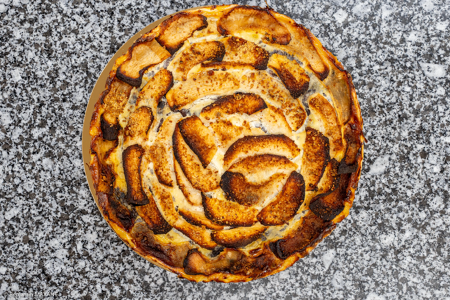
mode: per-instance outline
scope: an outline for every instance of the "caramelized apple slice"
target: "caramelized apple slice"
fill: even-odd
[[[155,200],[161,213],[168,223],[176,229],[184,234],[188,237],[193,241],[202,247],[208,249],[214,249],[217,245],[213,240],[212,242],[210,231],[204,228],[193,225],[189,223],[177,213],[174,205],[174,201],[171,194],[167,188],[157,182],[154,178],[150,178],[152,186],[152,191],[155,196]]]
[[[262,234],[266,231],[267,227],[259,224],[256,224],[250,227],[240,227],[227,230],[212,232],[212,239],[217,243],[226,247],[231,248],[238,248],[243,247],[247,245],[260,238]]]
[[[127,202],[131,204],[138,205],[144,205],[150,203],[142,188],[140,170],[141,159],[144,154],[144,149],[136,144],[129,147],[123,152],[122,157],[126,182],[127,184]]]
[[[207,120],[217,118],[221,116],[233,114],[238,113],[244,114],[251,115],[263,109],[267,108],[267,106],[263,99],[259,96],[255,94],[247,93],[235,93],[235,94],[221,97],[213,103],[203,108],[201,112],[201,116]]]
[[[287,175],[278,173],[273,175],[269,178],[260,183],[256,184],[247,181],[243,175],[239,173],[227,172],[222,175],[221,186],[227,199],[238,203],[242,205],[249,206],[260,203],[269,196],[274,193],[273,190],[279,190],[278,186],[282,187],[282,182],[286,179]]]
[[[123,109],[127,102],[130,96],[131,91],[133,87],[130,85],[116,78],[111,82],[108,91],[102,94],[101,101],[105,110],[101,117],[101,127],[103,134],[103,138],[107,140],[113,140],[117,139],[118,133],[120,129],[120,125],[118,121],[118,116],[122,113]]]
[[[166,94],[173,85],[173,77],[171,72],[165,69],[162,69],[155,74],[146,84],[142,89],[139,94],[136,103],[136,107],[145,106],[151,107],[152,111],[156,112],[157,106],[162,97]]]
[[[208,25],[206,17],[202,15],[183,12],[181,12],[165,20],[160,26],[160,33],[157,38],[158,42],[162,44],[172,55],[183,45],[184,41],[191,37],[193,33],[197,30],[203,29]]]
[[[340,176],[338,174],[339,162],[335,159],[334,158],[329,161],[319,182],[317,186],[317,193],[322,195],[323,196],[330,193],[336,189],[339,184],[339,180]]]
[[[314,94],[316,95],[311,96],[308,101],[311,112],[310,118],[314,118],[315,127],[319,129],[320,128],[324,135],[328,137],[330,142],[330,156],[339,160],[341,160],[344,155],[345,148],[342,137],[341,128],[340,124],[337,118],[336,113],[333,107],[326,98],[319,94]]]
[[[212,135],[210,130],[203,124],[199,117],[193,116],[184,119],[178,123],[179,129],[185,141],[193,151],[198,157],[202,163],[203,167],[206,168],[209,164],[217,151],[217,148],[215,144],[213,135]]]
[[[202,204],[202,200],[201,193],[200,191],[194,188],[185,175],[182,170],[181,167],[176,159],[174,159],[174,168],[178,186],[189,203],[197,206]]]
[[[361,148],[361,143],[360,139],[361,133],[353,124],[347,123],[344,129],[344,133],[345,139],[347,143],[347,147],[345,157],[341,162],[338,170],[339,174],[344,174],[351,173],[355,172],[358,168],[357,160],[357,156]],[[352,129],[353,126],[356,129]]]
[[[238,89],[239,85],[239,80],[232,75],[226,72],[215,72],[210,70],[203,72],[197,73],[185,81],[180,82],[174,85],[174,87],[167,93],[166,97],[169,105],[172,110],[176,110],[181,108],[186,105],[191,103],[200,98],[207,95],[222,94]]]
[[[270,226],[286,224],[297,212],[304,199],[305,193],[305,184],[302,176],[298,173],[294,171],[290,175],[282,190],[271,203],[260,212],[257,217],[261,224]]]
[[[268,66],[274,69],[290,93],[293,98],[297,98],[301,95],[308,90],[309,84],[309,77],[306,73],[304,69],[294,60],[290,60],[285,56],[275,53],[269,58]]]
[[[126,61],[121,64],[117,70],[116,76],[121,80],[133,86],[137,87],[141,85],[143,73],[150,67],[159,63],[170,57],[170,53],[165,50],[152,36],[147,37],[138,39],[130,48]]]
[[[221,42],[215,41],[203,41],[201,42],[192,44],[191,46],[178,55],[171,63],[171,69],[173,69],[174,79],[178,81],[181,80],[186,80],[187,73],[196,65],[205,61],[221,61],[225,53],[225,46]]]
[[[201,227],[203,226],[209,229],[216,230],[222,230],[223,226],[218,225],[212,222],[207,218],[205,216],[203,212],[200,212],[187,209],[180,207],[179,206],[178,212],[186,221],[193,225],[199,226]]]
[[[308,247],[313,247],[318,243],[334,229],[335,225],[330,222],[323,221],[321,218],[317,217],[314,213],[311,212],[303,217],[300,226],[285,238],[270,243],[270,248],[275,255],[281,259],[285,259],[295,253],[305,253]]]
[[[133,140],[137,138],[145,139],[148,131],[153,121],[153,116],[152,112],[150,108],[146,106],[142,106],[137,109],[130,115],[128,123],[124,131],[124,137],[125,141],[129,140]]]
[[[330,159],[329,152],[329,142],[328,138],[313,128],[307,127],[306,130],[306,137],[304,147],[304,153],[302,159],[302,168],[301,173],[304,178],[306,185],[306,191],[311,191],[316,190],[318,184]]]
[[[162,124],[155,141],[151,147],[149,152],[150,158],[153,163],[154,170],[159,182],[167,186],[172,187],[175,179],[173,175],[173,165],[172,142],[172,137],[177,121],[181,118],[181,114],[174,114],[167,117]]]
[[[280,173],[289,174],[298,168],[297,164],[294,163],[285,157],[271,154],[261,154],[263,155],[250,156],[243,159],[233,164],[228,170],[228,172],[240,173],[248,179],[249,177],[252,182],[260,182],[276,173]]]
[[[183,263],[185,274],[196,275],[200,274],[207,276],[218,272],[230,270],[234,264],[240,260],[242,256],[241,252],[231,249],[227,249],[214,259],[212,260],[208,258],[196,249],[190,249]]]
[[[98,154],[93,154],[89,167],[93,181],[94,186],[97,192],[101,192],[109,195],[112,191],[112,185],[114,181],[114,176],[111,171],[109,167],[101,162],[100,155]]]
[[[116,224],[128,232],[133,228],[134,223],[135,219],[131,211],[125,206],[118,201],[113,194],[108,194],[101,192],[97,192],[98,198],[98,203],[100,208],[103,213],[108,219]]]
[[[237,37],[231,36],[223,40],[225,47],[226,52],[224,58],[223,56],[223,61],[227,61],[234,62],[243,63],[252,65],[255,69],[262,70],[266,69],[269,58],[269,54],[267,51],[253,43],[244,39]]]
[[[184,258],[185,258],[191,246],[189,242],[178,243],[174,244],[170,243],[166,244],[163,244],[159,242],[157,237],[153,234],[142,220],[137,221],[131,232],[131,236],[132,236],[137,247],[135,249],[139,254],[144,255],[149,255],[161,261],[170,266],[177,267],[183,267]]]
[[[235,162],[245,157],[260,154],[271,154],[283,156],[291,159],[294,158],[300,154],[300,150],[294,142],[294,141],[284,135],[266,135],[264,136],[247,136],[240,139],[231,145],[224,155],[224,165],[226,169]]]
[[[236,6],[218,20],[218,31],[223,35],[236,35],[236,33],[251,32],[256,32],[264,36],[267,41],[285,45],[289,43],[291,37],[288,30],[275,19],[268,10],[257,7],[241,6]]]
[[[176,159],[180,165],[184,173],[194,188],[204,192],[210,191],[215,189],[219,186],[219,181],[217,171],[209,167],[207,168],[203,168],[201,161],[189,147],[186,143],[177,124],[173,136],[173,148],[174,154]]]
[[[343,174],[339,176],[338,187],[333,192],[317,196],[310,201],[309,207],[313,213],[325,221],[331,221],[342,212],[345,206],[345,200],[348,196],[347,193],[348,183],[350,175],[348,174]]]
[[[139,216],[144,220],[148,227],[152,230],[154,234],[164,234],[169,232],[172,228],[162,216],[158,209],[153,197],[149,191],[146,195],[149,199],[149,203],[145,205],[136,207],[136,210]]]
[[[307,28],[301,25],[296,24],[293,20],[288,20],[284,17],[280,17],[279,13],[274,15],[278,18],[277,19],[289,30],[291,37],[291,42],[287,45],[283,45],[276,47],[287,52],[290,54],[295,56],[304,61],[310,69],[312,69],[319,79],[323,81],[329,74],[330,70],[326,63],[322,59],[315,46],[311,41],[312,38],[314,38]]]
[[[235,202],[230,202],[230,201],[206,197],[205,195],[202,195],[203,203],[204,208],[206,217],[215,223],[226,226],[250,226],[257,222],[256,215],[257,217],[258,212],[255,208],[243,206]]]

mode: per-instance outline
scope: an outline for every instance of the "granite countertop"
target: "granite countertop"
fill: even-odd
[[[447,0],[399,1],[311,0],[266,0],[272,8],[290,16],[310,29],[352,74],[361,106],[367,140],[363,170],[355,202],[349,217],[309,255],[284,272],[245,284],[191,283],[150,264],[127,247],[108,226],[101,216],[90,194],[83,170],[81,151],[81,130],[86,105],[97,78],[108,61],[121,45],[142,28],[165,15],[185,8],[222,2],[153,0],[112,2],[106,1],[0,0],[0,142],[1,148],[0,175],[0,299],[122,299],[126,298],[173,299],[369,299],[450,299],[450,233],[449,179],[450,175],[450,106],[449,98],[450,30],[450,4]],[[252,0],[244,3],[264,6],[265,2]]]

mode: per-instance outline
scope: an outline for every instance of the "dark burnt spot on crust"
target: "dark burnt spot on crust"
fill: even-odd
[[[323,195],[319,195],[312,199],[309,205],[309,207],[314,214],[318,216],[325,221],[331,221],[342,212],[345,207],[345,201],[348,196],[347,191],[350,175],[348,174],[342,174],[339,178],[339,183],[338,188],[334,189],[331,193],[327,193]]]
[[[333,223],[324,221],[313,213],[310,213],[302,218],[302,224],[292,233],[285,238],[270,243],[270,248],[275,255],[281,259],[285,259],[296,253],[306,254],[307,248],[314,246],[318,243],[336,227]]]
[[[305,180],[306,184],[306,190],[311,191],[315,190],[321,178],[330,159],[329,152],[330,147],[328,138],[318,131],[312,128],[308,127],[306,129],[306,138],[304,146],[304,152],[302,160],[302,166],[305,166],[302,169],[302,174]]]
[[[124,168],[125,177],[127,185],[127,201],[129,204],[140,205],[144,205],[150,203],[147,197],[143,191],[141,181],[140,168],[141,160],[144,153],[144,149],[138,145],[132,145],[125,150],[122,155],[122,159]]]
[[[252,6],[236,6],[219,19],[217,27],[219,33],[223,35],[232,35],[240,31],[251,30],[260,32],[264,34],[267,41],[284,45],[288,44],[291,40],[291,36],[288,30],[274,18],[268,9]]]
[[[160,26],[160,35],[156,39],[173,55],[183,44],[185,40],[192,36],[195,31],[200,30],[207,27],[208,23],[206,17],[200,14],[196,14],[181,12],[165,20]]]
[[[107,140],[117,140],[118,138],[119,133],[121,129],[121,127],[119,123],[115,124],[111,124],[106,121],[102,114],[101,119],[101,129],[103,134],[103,138]]]
[[[297,212],[305,197],[305,184],[302,175],[294,171],[290,175],[282,190],[273,201],[260,212],[257,217],[261,224],[270,226],[277,225],[281,225],[287,223]]]

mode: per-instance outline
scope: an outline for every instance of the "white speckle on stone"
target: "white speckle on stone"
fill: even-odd
[[[342,9],[340,9],[336,11],[337,12],[333,14],[335,15],[333,15],[336,20],[341,23],[345,21],[346,20],[348,15],[346,11]]]
[[[438,86],[436,90],[436,94],[439,95],[445,95],[446,93],[445,89],[441,86]]]
[[[68,250],[64,249],[60,249],[56,251],[55,250],[54,256],[60,259],[61,260],[65,260],[63,259],[67,258],[68,254]]]
[[[6,12],[7,10],[7,6],[3,4],[0,4],[0,13]]]
[[[381,9],[382,13],[381,14],[383,19],[384,19],[388,17],[392,14],[393,10],[392,7],[386,5],[382,5]]]
[[[430,11],[434,9],[434,4],[432,0],[422,0],[421,3],[422,8],[427,11]]]
[[[342,289],[344,285],[344,281],[343,274],[341,271],[338,271],[334,273],[332,280],[332,284],[335,289]]]
[[[435,196],[434,199],[429,202],[430,207],[435,210],[440,210],[444,208],[445,206],[445,205],[442,198],[439,196]]]
[[[449,23],[449,21],[444,21],[440,22],[437,22],[436,25],[436,29],[440,30],[441,31],[446,31],[447,27]]]
[[[450,143],[450,136],[445,136],[447,137],[443,137],[441,138],[443,142],[448,143]]]
[[[332,249],[328,251],[323,255],[322,259],[325,269],[325,270],[329,270],[328,269],[332,262],[335,256],[336,251],[333,249]]]
[[[20,212],[20,208],[16,207],[11,208],[13,209],[8,210],[5,214],[5,218],[6,220],[10,220],[14,217]]]
[[[4,275],[5,273],[6,275],[7,268],[4,266],[0,266],[0,274]]]
[[[381,174],[385,172],[390,160],[389,154],[384,156],[378,157],[372,165],[369,172],[370,175],[377,175]]]
[[[438,78],[445,77],[446,75],[446,67],[442,65],[437,64],[425,63],[420,63],[420,65],[425,75],[431,78]]]
[[[16,82],[20,81],[22,79],[21,76],[21,71],[22,73],[21,69],[17,68],[16,68],[12,70],[11,71],[11,79]]]
[[[385,297],[384,296],[380,296],[372,292],[370,293],[369,293],[366,299],[367,300],[385,300]]]
[[[371,6],[369,3],[365,3],[363,2],[355,5],[352,10],[353,13],[358,16],[363,16],[371,12]]]
[[[6,126],[12,123],[13,121],[9,113],[8,112],[0,111],[0,116],[1,122],[3,126]]]
[[[47,170],[51,170],[53,166],[53,161],[49,158],[44,158],[42,161],[42,166]]]

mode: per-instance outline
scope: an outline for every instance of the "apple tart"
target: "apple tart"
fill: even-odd
[[[91,148],[90,170],[98,198],[97,204],[104,218],[125,243],[149,261],[192,281],[249,281],[282,271],[307,254],[348,215],[354,199],[362,165],[363,149],[362,118],[351,76],[330,52],[326,50],[311,32],[291,19],[268,8],[229,5],[208,7],[177,13],[140,38],[115,62],[90,122]]]

